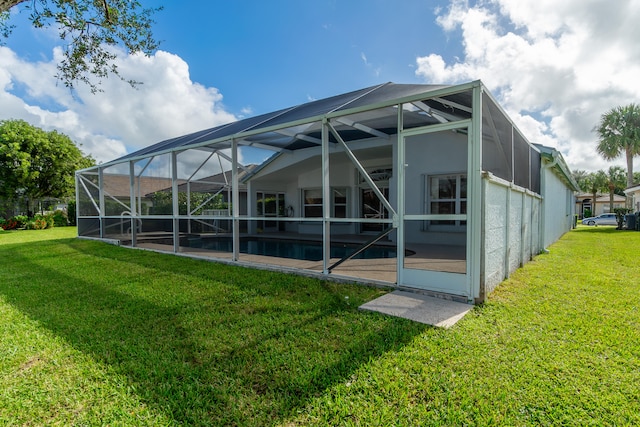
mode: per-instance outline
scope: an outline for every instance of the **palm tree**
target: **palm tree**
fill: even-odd
[[[606,174],[607,187],[609,191],[610,201],[610,212],[614,212],[614,194],[622,192],[625,187],[625,172],[623,168],[619,166],[611,166],[608,170]]]
[[[626,157],[627,165],[627,187],[633,186],[633,157],[640,154],[640,105],[632,103],[628,105],[616,107],[610,110],[602,115],[598,124],[594,130],[598,134],[599,140],[596,148],[598,153],[607,160],[612,160],[624,153]]]
[[[588,190],[588,180],[590,173],[584,170],[575,170],[571,172],[571,173],[574,179],[578,184],[579,189],[584,192]]]
[[[584,180],[582,185],[585,186],[581,189],[589,191],[592,195],[591,206],[591,216],[596,216],[596,205],[597,193],[607,188],[607,177],[604,171],[600,170],[598,172],[590,173]]]

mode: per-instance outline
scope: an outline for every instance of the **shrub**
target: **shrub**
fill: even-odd
[[[52,214],[53,218],[53,222],[55,227],[60,227],[69,225],[68,224],[68,220],[67,213],[61,210],[57,210]]]
[[[5,230],[12,230],[18,227],[18,223],[12,218],[4,222],[1,227]]]
[[[53,213],[49,213],[44,216],[44,218],[47,223],[47,227],[45,228],[53,228],[55,225],[55,220],[54,215]]]
[[[47,214],[41,215],[39,214],[35,216],[35,220],[41,220],[44,222],[45,226],[44,228],[53,228],[55,224],[54,216],[51,212]]]
[[[39,230],[51,228],[55,226],[54,218],[54,214],[49,213],[44,215],[38,214],[32,219],[25,223],[25,228],[32,230]]]
[[[29,230],[40,230],[48,228],[48,223],[47,221],[44,217],[40,216],[29,221],[25,224],[25,228]]]
[[[1,224],[2,229],[5,230],[11,230],[17,228],[18,224],[13,218],[8,219],[10,220],[3,221],[5,222]]]
[[[28,217],[24,215],[17,215],[5,221],[0,226],[5,230],[11,230],[23,227],[27,222],[28,221]]]
[[[73,200],[68,202],[67,209],[67,218],[69,225],[74,226],[76,225],[76,202],[77,201]]]
[[[17,215],[12,218],[19,223],[18,228],[24,226],[28,220],[28,217],[25,215]]]

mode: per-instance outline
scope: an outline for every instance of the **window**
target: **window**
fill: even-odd
[[[390,167],[385,167],[383,168],[379,168],[367,171],[370,179],[374,182],[382,182],[386,183],[390,180],[393,175],[393,169]],[[361,174],[357,174],[359,175],[359,182],[361,185],[368,182],[364,178]]]
[[[285,193],[281,192],[268,192],[258,191],[256,194],[256,206],[257,216],[268,218],[274,218],[285,217]],[[264,231],[284,231],[285,227],[285,223],[280,221],[266,219],[264,220],[258,221],[258,226]]]
[[[303,189],[303,211],[304,217],[322,217],[322,210],[323,198],[322,189]],[[347,214],[347,188],[332,188],[331,191],[332,195],[331,206],[331,216],[338,218],[346,218]]]
[[[360,193],[361,201],[360,209],[362,218],[371,219],[389,219],[389,213],[385,206],[372,189],[368,188],[362,188]],[[362,232],[381,232],[385,226],[384,223],[362,223],[360,227]],[[383,187],[379,189],[387,201],[389,198],[389,187]]]
[[[384,205],[372,188],[362,175],[358,172],[360,191],[360,217],[368,219],[389,219],[389,213]],[[390,167],[382,167],[373,169],[367,171],[369,177],[375,184],[386,200],[389,200],[389,181],[393,175],[393,169]],[[361,232],[381,232],[387,225],[384,223],[361,223],[360,228]]]
[[[269,193],[260,191],[256,193],[256,204],[257,216],[272,217],[285,217],[285,193]]]
[[[466,214],[467,192],[467,179],[465,174],[450,174],[446,175],[436,175],[428,176],[426,186],[427,190],[426,205],[426,209],[427,214]],[[466,221],[454,220],[430,220],[427,225],[445,231],[457,231],[466,226]]]

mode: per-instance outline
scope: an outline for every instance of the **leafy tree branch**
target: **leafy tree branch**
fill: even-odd
[[[162,8],[143,8],[138,0],[10,0],[4,2],[0,0],[0,42],[5,41],[10,35],[13,28],[8,10],[12,7],[20,4],[24,5],[24,10],[30,12],[29,19],[36,28],[57,27],[60,39],[64,41],[62,60],[57,65],[58,72],[56,76],[67,88],[74,89],[78,82],[88,85],[93,93],[100,91],[99,87],[103,78],[114,75],[134,86],[141,83],[133,80],[128,80],[121,75],[115,62],[117,55],[113,47],[121,47],[129,54],[140,53],[151,55],[159,46],[152,33],[153,15]]]

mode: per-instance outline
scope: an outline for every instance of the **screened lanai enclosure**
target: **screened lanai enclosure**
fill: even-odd
[[[573,181],[560,155],[555,150],[530,144],[479,81],[454,86],[383,84],[246,119],[161,142],[99,166],[77,172],[78,233],[80,237],[101,239],[128,247],[155,250],[256,267],[276,269],[329,278],[412,288],[468,302],[481,301],[497,284],[571,227]],[[553,203],[545,203],[545,190],[553,194]]]

